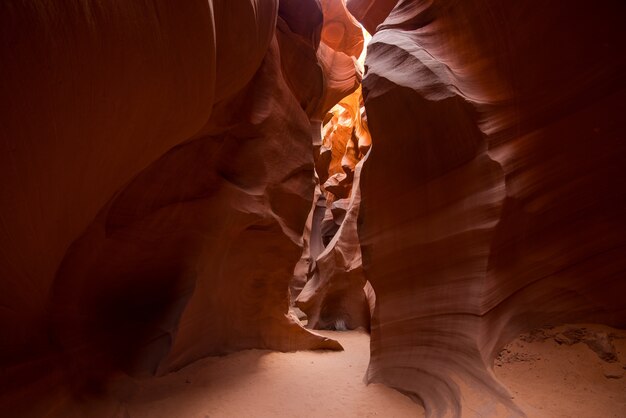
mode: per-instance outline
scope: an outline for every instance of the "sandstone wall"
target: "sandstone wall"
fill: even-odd
[[[626,95],[624,80],[624,9],[619,1],[590,4],[557,2],[440,1],[402,0],[380,25],[369,46],[363,88],[374,147],[362,173],[361,240],[366,275],[376,291],[377,302],[372,324],[372,356],[367,379],[393,386],[423,403],[429,415],[521,413],[504,388],[495,379],[491,369],[496,352],[519,332],[541,325],[575,321],[599,321],[618,326],[626,326],[625,191],[623,169],[626,163],[626,144],[619,114]],[[382,2],[349,2],[355,5]]]
[[[287,350],[318,348],[341,349],[338,343],[306,331],[288,313],[288,285],[302,246],[302,232],[312,202],[314,165],[311,120],[324,101],[361,79],[353,62],[342,68],[347,85],[331,81],[316,57],[322,35],[322,7],[317,1],[290,2],[242,0],[186,2],[175,6],[170,2],[3,2],[0,8],[0,46],[2,151],[0,155],[0,275],[2,279],[0,326],[2,337],[0,360],[3,369],[2,392],[13,391],[0,401],[14,406],[51,386],[35,384],[54,375],[58,385],[70,382],[76,393],[97,390],[117,371],[139,376],[166,373],[207,355],[254,347]],[[327,45],[325,57],[339,53]],[[296,75],[304,68],[306,85]]]

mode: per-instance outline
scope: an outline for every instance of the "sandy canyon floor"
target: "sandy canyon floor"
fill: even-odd
[[[626,418],[626,331],[598,325],[577,325],[552,328],[523,335],[505,347],[495,362],[494,372],[500,381],[506,386],[518,405],[522,407],[529,417],[562,418],[586,417]]]
[[[147,417],[179,417],[183,418],[228,417],[392,417],[423,416],[423,408],[398,392],[379,384],[366,385],[363,380],[369,359],[369,335],[359,331],[316,331],[321,334],[340,341],[346,351],[341,352],[303,351],[292,353],[282,353],[263,350],[248,350],[221,357],[212,357],[201,360],[178,372],[150,382],[140,387],[128,404],[128,415],[133,418]]]
[[[342,352],[305,351],[292,353],[282,353],[263,350],[247,350],[220,357],[208,357],[167,376],[142,380],[122,378],[112,383],[105,398],[84,399],[77,403],[63,387],[42,382],[41,396],[33,399],[29,413],[20,413],[12,416],[39,417],[43,416],[84,417],[145,418],[297,417],[424,417],[424,409],[398,392],[378,384],[365,385],[363,378],[369,361],[369,335],[358,331],[337,332],[327,331],[320,334],[339,340],[346,350]],[[532,418],[626,418],[626,331],[597,325],[577,325],[545,329],[522,335],[504,348],[495,361],[494,373],[507,388],[517,404]],[[500,410],[475,398],[465,398],[463,417],[497,417],[502,415]]]
[[[424,416],[423,409],[400,393],[378,384],[365,385],[363,378],[369,359],[369,335],[358,331],[338,332],[327,331],[322,334],[340,341],[345,348],[345,352],[308,352],[282,353],[259,350],[248,350],[221,357],[212,357],[197,362],[176,373],[157,379],[136,383],[129,398],[125,400],[119,416],[136,418],[145,417],[183,417],[188,418],[225,417],[393,417]],[[543,330],[523,335],[505,348],[495,362],[494,373],[509,389],[516,401],[530,417],[575,417],[626,418],[626,331],[595,325],[576,325]],[[463,415],[478,416],[467,409]]]

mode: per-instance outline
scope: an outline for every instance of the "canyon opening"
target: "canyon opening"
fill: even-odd
[[[626,4],[612,0],[592,5],[558,0],[540,5],[527,0],[256,0],[4,1],[0,5],[0,415],[10,417],[541,417],[625,417],[626,411],[626,140],[621,122],[626,94]]]

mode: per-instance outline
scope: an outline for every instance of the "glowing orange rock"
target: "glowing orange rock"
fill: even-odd
[[[361,106],[362,101],[360,88],[332,108],[323,131],[322,156],[317,160],[316,169],[320,180],[325,179],[317,204],[310,215],[311,231],[317,231],[324,247],[323,251],[305,252],[299,266],[307,265],[306,279],[302,279],[302,273],[295,273],[300,288],[306,282],[295,301],[295,305],[308,315],[307,327],[317,329],[353,329],[359,327],[369,328],[371,312],[370,305],[374,300],[372,287],[365,291],[366,280],[362,270],[361,253],[356,229],[360,200],[358,172],[366,160],[360,150],[368,151],[371,143],[366,122],[362,117]],[[326,204],[324,215],[321,219],[321,202]]]

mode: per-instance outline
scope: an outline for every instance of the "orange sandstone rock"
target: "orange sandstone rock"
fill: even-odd
[[[354,329],[358,327],[369,329],[370,318],[375,296],[370,285],[366,291],[366,280],[362,270],[361,253],[356,228],[360,203],[359,172],[365,160],[361,150],[368,151],[371,143],[366,123],[362,118],[361,105],[362,101],[360,88],[331,109],[330,116],[323,130],[322,158],[318,159],[316,169],[320,178],[326,178],[317,204],[309,215],[312,231],[319,230],[324,250],[313,253],[305,248],[302,259],[294,273],[294,281],[301,290],[294,303],[308,316],[307,327],[317,329]],[[322,218],[320,206],[324,203],[326,207]],[[306,275],[302,274],[303,265],[307,267]],[[359,142],[365,146],[359,147]]]

